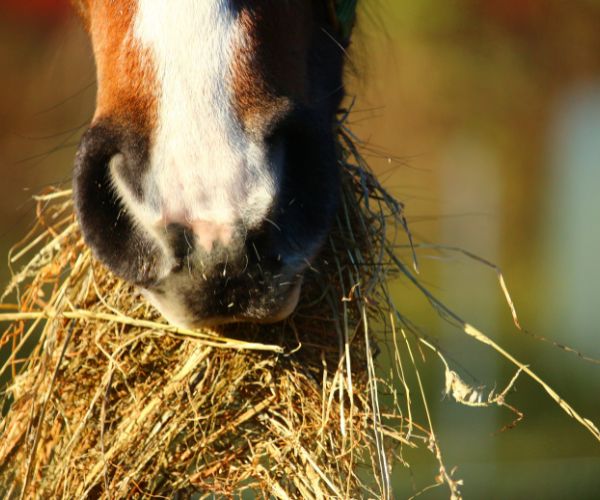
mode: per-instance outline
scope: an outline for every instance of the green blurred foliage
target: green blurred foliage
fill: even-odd
[[[503,269],[523,326],[530,332],[573,347],[597,359],[600,324],[600,226],[595,222],[600,206],[594,187],[600,184],[600,4],[592,1],[563,2],[548,0],[459,0],[451,2],[383,0],[363,3],[353,58],[357,62],[350,89],[355,96],[353,128],[372,150],[370,160],[390,188],[404,201],[411,227],[417,240],[463,247],[497,263]],[[460,408],[442,396],[443,370],[433,361],[422,365],[447,465],[458,465],[457,476],[464,478],[466,498],[596,498],[600,489],[600,450],[597,442],[559,410],[539,387],[522,377],[510,399],[526,416],[515,429],[497,434],[514,417],[505,410]],[[459,314],[483,330],[533,368],[585,416],[600,423],[600,367],[515,330],[493,272],[457,254],[421,252],[421,280]],[[491,388],[502,388],[515,371],[487,348],[476,344],[435,316],[429,304],[400,281],[395,284],[396,299],[404,312],[438,341],[467,380]],[[396,486],[401,498],[424,486],[435,473],[435,465],[418,453],[413,460],[413,471],[399,469]],[[440,488],[424,497],[443,498],[447,493]]]

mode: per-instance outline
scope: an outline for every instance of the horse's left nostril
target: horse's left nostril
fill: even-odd
[[[96,256],[118,275],[133,283],[142,284],[154,282],[157,278],[157,270],[161,257],[158,247],[146,233],[140,229],[120,198],[115,193],[114,180],[111,176],[112,165],[123,161],[127,158],[142,159],[145,154],[145,141],[108,122],[95,124],[83,136],[78,150],[74,166],[73,189],[75,209],[85,240]],[[136,154],[125,154],[131,150]]]

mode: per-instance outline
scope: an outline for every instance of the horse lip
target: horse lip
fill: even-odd
[[[286,300],[280,308],[274,315],[259,319],[254,321],[256,323],[268,324],[282,321],[290,316],[296,308],[300,298],[300,294],[303,282],[303,278],[301,276],[294,285],[290,292],[288,292],[288,296]]]
[[[282,321],[288,318],[294,311],[299,302],[303,281],[303,277],[299,277],[290,290],[286,299],[280,307],[273,314],[262,317],[257,317],[252,315],[246,316],[217,317],[199,321],[194,325],[197,327],[211,327],[234,323],[272,324]]]
[[[211,328],[228,324],[237,323],[270,324],[276,323],[284,320],[293,313],[299,301],[303,282],[303,278],[300,274],[291,284],[285,286],[284,298],[278,306],[271,311],[252,310],[229,316],[219,315],[200,318],[194,317],[192,311],[186,311],[185,308],[173,311],[165,308],[161,306],[159,296],[165,293],[159,288],[142,288],[142,293],[161,313],[166,318],[168,322],[175,326],[185,328]]]

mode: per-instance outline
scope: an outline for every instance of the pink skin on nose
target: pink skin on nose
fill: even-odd
[[[219,242],[224,246],[228,246],[232,238],[233,232],[233,227],[229,224],[218,223],[202,220],[192,220],[189,224],[196,238],[197,243],[207,252],[211,251],[215,243]]]
[[[157,226],[165,229],[172,224],[177,224],[191,230],[195,237],[196,242],[201,248],[207,252],[211,252],[215,244],[220,243],[224,246],[228,246],[232,239],[234,230],[232,225],[227,223],[214,222],[200,219],[190,220],[183,215],[175,216],[171,214],[162,218]]]

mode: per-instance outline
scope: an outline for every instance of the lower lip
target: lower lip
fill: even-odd
[[[292,314],[298,304],[302,287],[303,280],[299,279],[291,288],[285,301],[279,309],[271,316],[259,318],[255,317],[242,317],[238,316],[228,317],[220,317],[208,318],[201,321],[196,321],[190,322],[176,314],[170,314],[161,307],[161,302],[150,290],[142,289],[143,294],[161,313],[171,324],[185,328],[197,328],[206,327],[210,328],[230,323],[249,322],[247,323],[269,324],[282,321]]]
[[[303,279],[300,279],[294,286],[289,295],[286,301],[280,309],[275,315],[266,318],[262,318],[254,322],[266,324],[278,322],[283,320],[290,316],[295,309],[299,301],[302,284]]]

